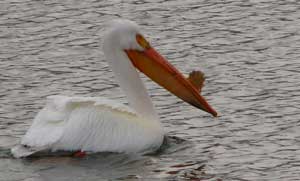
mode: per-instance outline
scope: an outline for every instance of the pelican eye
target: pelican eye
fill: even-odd
[[[145,49],[149,49],[151,47],[147,40],[141,35],[139,34],[136,35],[136,40],[139,45],[143,48]]]

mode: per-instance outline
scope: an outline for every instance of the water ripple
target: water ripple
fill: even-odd
[[[298,180],[300,173],[299,143],[300,76],[299,72],[300,44],[300,4],[298,0],[284,1],[210,1],[206,0],[170,1],[161,0],[124,2],[119,0],[111,1],[77,1],[71,0],[65,1],[47,0],[43,1],[23,0],[5,0],[0,2],[0,146],[0,155],[5,155],[10,147],[17,143],[31,123],[34,116],[45,103],[45,97],[53,94],[96,96],[104,96],[127,103],[114,79],[101,51],[102,38],[106,21],[120,17],[136,21],[142,28],[153,45],[185,74],[195,69],[200,69],[206,73],[207,81],[203,93],[221,115],[216,119],[189,106],[163,90],[143,76],[152,98],[157,108],[166,131],[189,142],[174,144],[159,154],[145,156],[138,158],[121,155],[108,154],[91,156],[84,161],[70,158],[43,158],[31,160],[16,160],[5,156],[0,158],[0,180],[50,180],[54,177],[58,180],[95,180],[104,179],[125,180],[154,179],[179,180],[183,179],[198,180]]]

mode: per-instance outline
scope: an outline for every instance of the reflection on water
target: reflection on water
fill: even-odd
[[[297,180],[300,174],[299,139],[300,71],[300,4],[297,0],[285,1],[266,1],[260,0],[215,2],[203,0],[146,1],[125,2],[116,0],[112,1],[79,1],[71,0],[65,1],[5,0],[0,3],[0,150],[0,180],[90,180],[109,179],[130,180],[164,178],[168,179],[245,180]],[[45,103],[45,97],[54,94],[89,96],[104,96],[126,103],[101,52],[102,37],[106,21],[119,17],[133,20],[140,24],[154,46],[185,74],[197,68],[206,73],[207,81],[203,93],[222,116],[216,119],[182,102],[145,78],[147,86],[168,134],[187,141],[177,143],[175,138],[169,147],[155,155],[137,156],[110,154],[100,154],[81,159],[62,157],[57,158],[13,159],[7,155],[7,150],[19,141],[31,123],[34,116]]]

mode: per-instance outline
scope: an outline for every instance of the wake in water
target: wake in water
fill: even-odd
[[[205,169],[206,165],[206,161],[192,160],[178,160],[173,163],[167,164],[169,166],[160,167],[156,167],[152,160],[156,158],[174,154],[183,153],[187,149],[194,147],[193,143],[184,139],[174,136],[170,136],[166,135],[160,148],[156,151],[152,153],[144,155],[134,154],[113,153],[109,152],[89,153],[83,158],[74,157],[74,152],[60,151],[53,152],[50,150],[45,150],[33,153],[22,159],[28,164],[39,165],[42,167],[53,168],[52,165],[66,165],[70,166],[75,164],[81,168],[97,168],[102,173],[104,177],[108,177],[112,171],[119,177],[115,180],[122,180],[140,178],[137,168],[144,167],[150,167],[151,172],[155,173],[159,176],[175,180],[180,179],[205,179],[216,178],[215,175],[208,174]],[[13,158],[10,149],[6,148],[0,148],[0,158]],[[26,152],[29,148],[23,146]]]
[[[29,158],[36,157],[72,157],[78,152],[66,151],[56,151],[54,152],[48,149],[46,150],[39,150],[41,151],[31,149],[31,148],[24,145],[18,145],[13,148],[15,152],[19,152],[19,154],[23,155],[27,155],[23,157]],[[175,152],[178,150],[180,150],[188,147],[187,141],[181,138],[174,136],[166,136],[168,135],[164,136],[164,140],[163,143],[159,149],[152,153],[148,153],[147,155],[152,155],[163,154],[166,152]],[[4,148],[0,148],[0,158],[9,158],[13,157],[12,152],[11,154],[11,149]],[[87,152],[86,154],[87,156],[92,155],[97,155],[106,154],[110,152],[103,152],[97,153]]]

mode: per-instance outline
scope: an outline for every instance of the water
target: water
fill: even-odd
[[[188,179],[201,180],[298,180],[300,176],[300,136],[299,132],[300,100],[300,2],[296,0],[284,1],[249,0],[231,1],[186,0],[164,1],[108,1],[88,0],[82,1],[70,0],[64,1],[48,0],[42,1],[34,0],[5,0],[0,2],[0,150],[0,180],[10,181],[15,180],[37,181],[52,180],[151,180],[155,179],[174,180]],[[177,67],[186,74],[195,69],[200,69],[205,72],[207,79],[203,94],[220,114],[219,118],[214,118],[182,102],[144,77],[151,96],[159,113],[165,129],[169,136],[174,136],[161,152],[152,155],[138,156],[102,153],[81,159],[65,157],[57,157],[22,159],[14,159],[9,156],[8,149],[17,143],[28,128],[34,116],[45,103],[45,97],[53,94],[89,96],[103,96],[126,103],[104,58],[101,47],[105,23],[119,17],[134,20],[139,24],[152,44]]]

